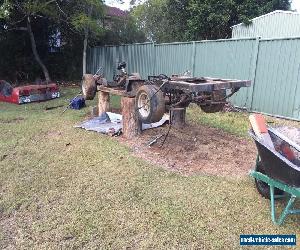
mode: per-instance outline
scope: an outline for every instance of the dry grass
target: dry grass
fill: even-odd
[[[184,176],[166,171],[158,166],[152,165],[132,156],[130,149],[120,144],[113,138],[91,132],[73,128],[74,124],[84,119],[89,110],[88,108],[77,111],[71,110],[62,115],[62,108],[45,111],[45,107],[63,104],[66,97],[70,97],[77,91],[63,89],[64,95],[61,99],[44,103],[18,106],[0,103],[0,244],[0,248],[16,249],[55,249],[59,248],[112,249],[128,248],[137,249],[170,249],[174,248],[239,249],[239,234],[289,234],[299,233],[300,217],[290,216],[283,228],[274,226],[270,219],[269,202],[258,195],[250,178],[237,179],[211,176]]]

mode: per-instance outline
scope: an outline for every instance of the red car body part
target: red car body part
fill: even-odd
[[[8,91],[7,92],[7,87],[5,92],[3,87],[2,92],[0,88],[0,101],[18,104],[22,104],[26,103],[44,101],[60,97],[59,87],[54,83],[50,83],[52,84],[38,85],[30,85],[17,87],[13,88]],[[0,84],[3,83],[1,80]]]

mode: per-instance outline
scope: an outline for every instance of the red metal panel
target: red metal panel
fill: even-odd
[[[6,96],[0,93],[0,101],[5,102],[20,104],[32,102],[43,101],[52,99],[60,97],[59,88],[55,83],[50,83],[52,84],[42,85],[29,85],[17,87],[14,88],[11,95],[10,96]]]

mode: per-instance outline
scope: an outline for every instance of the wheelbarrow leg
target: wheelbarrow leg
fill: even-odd
[[[270,189],[271,203],[271,209],[272,219],[273,223],[277,225],[281,225],[285,219],[287,215],[293,213],[293,212],[291,209],[295,201],[296,197],[293,195],[292,194],[288,202],[288,203],[282,212],[277,222],[276,215],[275,203],[274,186],[272,185],[270,185]]]

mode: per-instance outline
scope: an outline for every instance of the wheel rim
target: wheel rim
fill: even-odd
[[[138,100],[138,110],[141,116],[144,117],[148,117],[150,113],[150,99],[147,94],[143,92],[143,93],[140,94]]]

